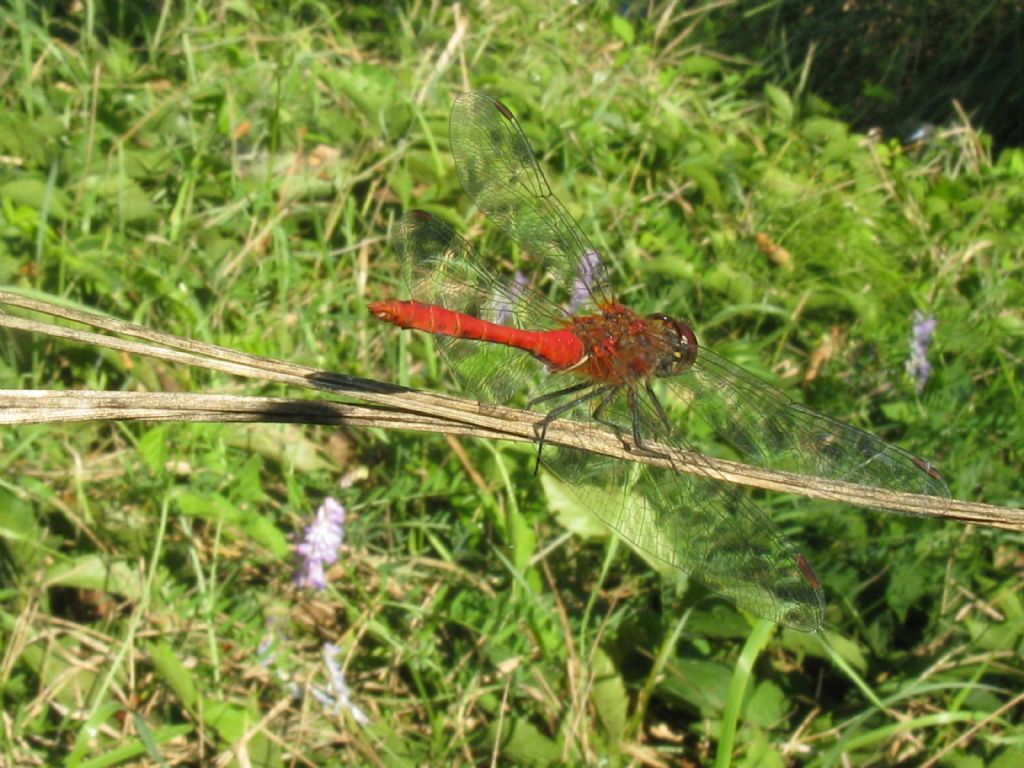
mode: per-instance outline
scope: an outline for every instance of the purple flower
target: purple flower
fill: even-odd
[[[315,521],[306,528],[303,540],[295,549],[299,562],[296,581],[299,586],[319,590],[326,588],[325,567],[337,561],[339,549],[343,541],[345,510],[339,502],[329,496],[317,510]]]
[[[351,701],[351,692],[346,683],[343,672],[337,662],[337,657],[340,653],[340,649],[329,643],[324,646],[324,658],[330,674],[331,686],[336,698],[337,706],[347,708],[358,724],[366,726],[370,721],[369,717],[356,705]]]
[[[937,322],[933,315],[927,315],[915,309],[913,326],[910,342],[910,355],[906,365],[908,373],[915,386],[918,396],[922,393],[931,372],[931,367],[927,357],[932,338]]]
[[[598,253],[593,250],[587,250],[580,261],[577,277],[574,281],[572,294],[569,304],[569,312],[573,313],[591,299],[592,294],[591,289],[602,276],[602,268]]]
[[[343,672],[337,661],[337,657],[340,653],[340,648],[330,643],[325,643],[322,650],[324,660],[328,670],[329,684],[325,687],[310,685],[309,690],[312,696],[318,700],[324,707],[336,711],[346,709],[350,712],[357,723],[364,726],[370,723],[370,719],[363,710],[352,702],[350,690],[344,678]]]
[[[522,272],[517,270],[514,276],[514,281],[511,287],[511,293],[507,294],[499,295],[495,303],[495,310],[494,323],[501,325],[509,325],[512,319],[514,309],[519,299],[524,295],[528,279]]]
[[[276,660],[276,637],[273,628],[273,619],[267,620],[267,631],[257,647],[257,663],[265,667],[271,667]]]
[[[291,671],[283,665],[285,661],[278,658],[276,645],[287,642],[284,633],[275,630],[271,619],[266,634],[258,648],[258,663],[271,671],[294,699],[300,700],[305,690],[330,712],[336,713],[343,709],[347,709],[359,725],[368,725],[371,719],[362,709],[353,703],[350,690],[345,680],[343,671],[337,659],[342,650],[335,645],[326,642],[322,648],[322,655],[327,671],[327,685],[318,685],[310,682],[303,686],[294,679]],[[340,509],[340,505],[332,499],[327,499]]]

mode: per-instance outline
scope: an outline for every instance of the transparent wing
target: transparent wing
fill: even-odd
[[[403,217],[396,226],[392,240],[413,300],[476,316],[488,321],[519,328],[540,329],[561,327],[566,318],[566,313],[523,281],[502,279],[494,269],[487,270],[474,248],[439,219],[424,211],[413,211]],[[436,343],[467,393],[483,401],[507,404],[536,390],[545,366],[527,354],[505,346],[436,336]]]
[[[449,132],[451,149],[463,188],[478,207],[528,254],[536,261],[536,273],[551,275],[554,284],[566,289],[577,283],[587,293],[593,308],[604,306],[614,299],[605,270],[595,257],[596,253],[571,216],[552,192],[517,121],[507,107],[488,96],[478,93],[465,93],[458,96],[452,107]],[[578,283],[582,267],[588,270],[585,281]]]
[[[743,490],[718,481],[640,463],[620,461],[574,449],[545,447],[541,461],[566,484],[569,492],[635,547],[685,572],[753,614],[805,631],[816,631],[823,622],[824,600],[818,579],[804,557],[767,516],[748,497]],[[615,428],[635,450],[657,452],[660,445],[694,450],[665,424],[643,391],[623,385],[611,400],[579,402],[567,416],[576,420],[590,421]],[[632,437],[635,421],[645,444],[637,449]],[[594,403],[601,401],[600,414],[594,414]],[[707,465],[706,470],[714,477],[714,469]]]
[[[875,486],[891,490],[928,494],[949,500],[949,490],[939,474],[928,462],[874,435],[841,422],[793,401],[777,389],[713,352],[701,347],[693,367],[672,379],[673,384],[688,391],[689,407],[715,430],[721,439],[735,448],[753,463],[769,468],[806,475]]]

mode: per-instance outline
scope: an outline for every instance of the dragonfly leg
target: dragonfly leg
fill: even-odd
[[[660,420],[665,427],[667,431],[671,432],[672,427],[669,419],[649,382],[645,383],[645,390]],[[638,414],[634,410],[634,416]],[[636,418],[633,423],[636,424]]]
[[[602,414],[610,404],[614,402],[620,393],[621,385],[608,385],[600,388],[598,392],[593,393],[593,396],[604,395],[591,411],[591,416],[595,422],[608,428],[620,436],[624,450],[631,451],[631,447],[626,439],[622,437],[623,431],[622,425],[602,417]],[[633,420],[633,434],[634,446],[639,450],[644,451],[642,438],[638,428],[639,420],[636,416],[636,408],[631,408],[634,416]],[[631,399],[635,397],[635,393],[631,388],[630,393]],[[568,405],[574,405],[583,400],[578,400]],[[652,455],[661,456],[652,452],[646,452]]]
[[[560,390],[544,394],[536,398],[530,400],[527,404],[527,408],[531,409],[536,405],[545,401],[561,397],[595,386],[592,381],[581,381],[581,382]]]
[[[621,435],[622,429],[621,425],[602,418],[602,413],[618,394],[620,387],[609,387],[606,395],[593,409],[591,415],[594,420],[598,423],[608,427],[617,433]],[[628,450],[629,446],[624,440],[623,445],[624,449]],[[636,426],[634,423],[634,440],[636,440]]]
[[[537,474],[547,428],[551,423],[565,413],[579,405],[607,393],[614,393],[617,387],[601,386],[595,385],[591,382],[584,382],[561,390],[543,395],[530,401],[529,405],[532,406],[539,402],[575,393],[590,388],[591,391],[557,406],[546,413],[542,420],[534,424],[534,430],[538,437],[538,448],[534,473]],[[608,400],[606,398],[598,407]]]
[[[640,430],[640,425],[642,421],[639,408],[638,394],[636,388],[631,388],[628,395],[628,399],[631,416],[634,446],[637,452],[652,457],[667,458],[667,455],[647,448]],[[671,424],[649,382],[645,384],[645,390],[657,416],[665,428],[667,433],[671,433]]]

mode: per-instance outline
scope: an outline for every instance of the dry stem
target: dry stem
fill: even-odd
[[[536,441],[537,413],[399,387],[333,373],[198,342],[129,323],[0,291],[0,303],[73,321],[143,341],[132,341],[9,315],[0,315],[0,325],[255,379],[282,383],[339,395],[362,404],[335,401],[189,393],[22,390],[0,391],[0,425],[93,420],[113,420],[313,423],[401,429],[530,442]],[[616,433],[569,420],[556,420],[548,426],[544,441],[629,461],[638,461],[736,484],[865,506],[1015,530],[1024,532],[1024,510],[902,492],[776,471],[659,446],[646,454],[633,453]]]

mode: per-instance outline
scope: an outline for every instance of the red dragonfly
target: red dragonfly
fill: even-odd
[[[642,455],[655,443],[691,451],[684,426],[712,432],[752,463],[770,468],[840,480],[949,498],[940,474],[927,462],[874,436],[795,403],[779,391],[701,345],[688,324],[661,314],[641,316],[617,301],[597,253],[550,188],[515,117],[503,103],[476,92],[458,96],[450,117],[450,144],[461,183],[473,202],[529,256],[537,280],[502,279],[496,263],[484,259],[448,226],[426,212],[413,211],[397,227],[395,245],[413,299],[372,302],[368,307],[375,317],[401,327],[431,332],[467,393],[483,401],[507,404],[518,394],[529,394],[531,407],[544,402],[550,408],[537,424],[538,438],[554,419],[580,420],[616,430],[627,447]],[[541,461],[608,525],[639,549],[687,573],[754,614],[800,630],[817,631],[823,623],[824,603],[821,586],[808,561],[742,490],[716,480],[549,445],[541,448]]]

